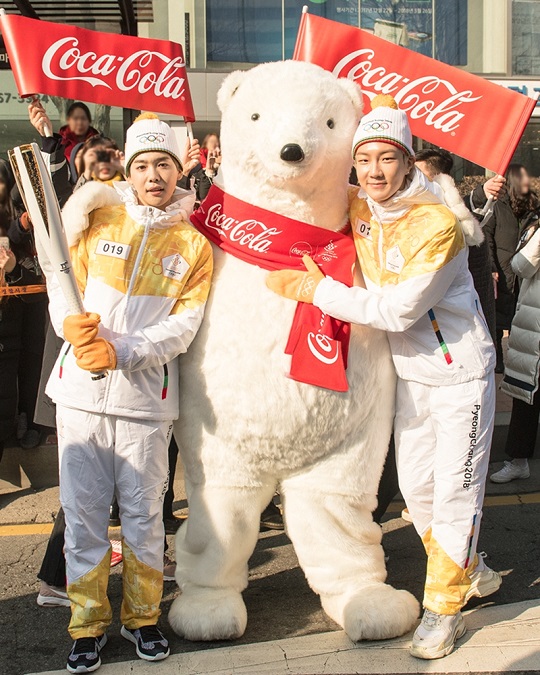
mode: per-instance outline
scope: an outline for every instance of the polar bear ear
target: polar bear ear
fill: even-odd
[[[362,116],[363,108],[363,98],[362,91],[359,85],[351,79],[345,78],[339,78],[338,81],[339,85],[345,90],[352,102],[358,119]]]
[[[219,109],[223,113],[228,106],[232,98],[242,82],[246,78],[247,71],[242,71],[238,70],[233,72],[225,78],[217,94],[217,101]]]

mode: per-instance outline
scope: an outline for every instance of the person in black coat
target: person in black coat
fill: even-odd
[[[17,413],[25,415],[27,426],[20,439],[21,447],[33,448],[39,443],[41,430],[33,421],[44,347],[47,298],[45,291],[25,294],[26,286],[41,286],[43,282],[35,254],[30,225],[26,214],[18,215],[10,195],[14,182],[10,167],[6,161],[0,159],[0,236],[4,237],[0,252],[0,459],[3,453],[5,442],[13,432]]]
[[[495,343],[496,337],[495,297],[489,246],[488,242],[484,240],[480,245],[469,245],[468,264],[490,334]],[[416,165],[431,181],[439,174],[450,175],[453,167],[453,160],[451,154],[444,149],[436,148],[430,148],[416,152]],[[484,185],[486,194],[496,196],[500,187],[492,179]],[[471,207],[470,200],[466,198],[464,202],[468,209],[480,220]]]
[[[521,223],[540,205],[536,194],[530,190],[530,179],[525,167],[519,164],[510,164],[505,175],[507,193],[492,204],[493,208],[484,225],[484,232],[490,249],[493,275],[496,282],[496,337],[497,359],[496,372],[500,373],[504,371],[502,344],[503,331],[510,330],[512,320],[515,313],[518,291],[518,282],[511,266],[511,260],[517,248],[521,229]],[[483,207],[487,200],[482,185],[473,191],[471,198],[474,206]]]

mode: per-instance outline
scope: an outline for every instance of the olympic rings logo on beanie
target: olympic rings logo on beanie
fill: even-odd
[[[389,143],[402,149],[407,155],[414,156],[411,131],[406,112],[400,109],[392,96],[380,94],[372,98],[371,109],[361,120],[354,136],[352,150],[353,160],[359,146],[364,143],[377,142]]]
[[[128,129],[126,134],[125,155],[125,164],[127,174],[134,158],[144,152],[154,152],[161,151],[171,155],[181,169],[182,164],[180,157],[180,151],[174,131],[168,124],[160,120],[158,116],[153,113],[148,112],[144,112],[135,119],[133,123]]]
[[[159,133],[144,133],[146,134],[141,134],[137,136],[138,142],[142,144],[147,144],[164,143],[165,139],[165,134]]]
[[[380,120],[374,120],[374,121],[364,124],[362,128],[366,131],[385,131],[389,129],[391,125],[391,122]]]

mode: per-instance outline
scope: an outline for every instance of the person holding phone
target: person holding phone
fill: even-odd
[[[97,181],[111,185],[114,182],[124,180],[124,156],[113,139],[98,135],[90,138],[83,146],[81,153],[79,157],[81,172],[73,190],[77,190],[89,181]]]

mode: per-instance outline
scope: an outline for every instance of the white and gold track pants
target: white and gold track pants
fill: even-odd
[[[96,414],[58,405],[57,415],[60,473],[60,498],[66,519],[65,546],[67,587],[72,613],[69,631],[73,639],[101,635],[110,623],[112,615],[107,593],[111,549],[108,534],[109,508],[115,493],[119,504],[122,531],[123,563],[123,599],[121,619],[128,629],[157,623],[163,587],[163,565],[164,531],[162,516],[162,504],[168,481],[168,445],[173,423]]]
[[[424,600],[424,606],[434,612],[449,615],[456,614],[465,604],[465,595],[470,584],[469,576],[477,564],[476,552],[495,415],[495,387],[494,372],[483,378],[460,384],[436,387],[398,378],[395,427],[396,456],[400,488],[416,528],[423,541],[428,558]]]

